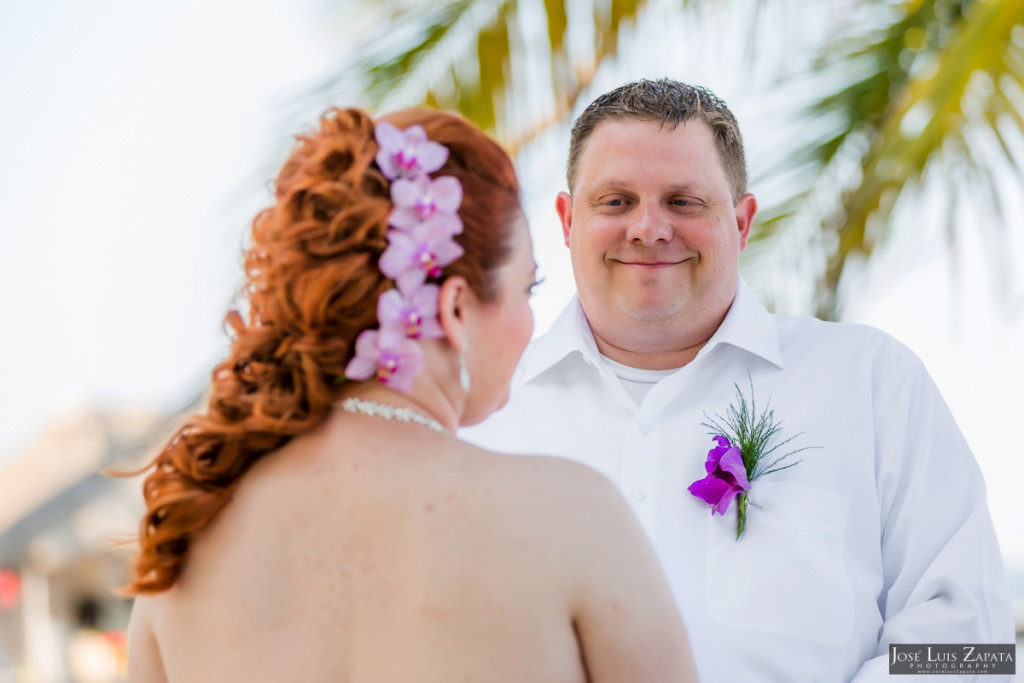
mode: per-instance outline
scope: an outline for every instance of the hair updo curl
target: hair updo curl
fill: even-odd
[[[276,180],[274,204],[256,216],[244,261],[248,322],[235,310],[225,318],[233,337],[229,356],[213,370],[206,411],[188,417],[149,465],[143,488],[146,510],[140,527],[140,548],[127,594],[157,593],[171,587],[179,575],[192,537],[204,529],[228,502],[241,477],[260,458],[322,422],[329,413],[359,332],[376,325],[377,298],[394,284],[379,271],[378,261],[387,246],[388,217],[392,207],[389,182],[377,167],[373,118],[359,109],[332,109],[322,117],[319,129],[301,137]],[[466,254],[444,269],[443,277],[461,275],[481,301],[492,301],[499,295],[495,271],[509,259],[512,225],[522,211],[513,163],[499,145],[474,126],[454,115],[436,111],[407,110],[381,117],[401,129],[421,124],[430,139],[449,148],[449,159],[436,174],[453,176],[461,182],[464,196],[459,211],[465,231],[456,237]]]

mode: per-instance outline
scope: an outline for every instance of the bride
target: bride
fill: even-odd
[[[514,368],[533,331],[529,297],[536,271],[512,162],[496,143],[467,122],[446,113],[409,110],[374,120],[357,109],[329,111],[316,131],[301,137],[276,182],[275,203],[256,217],[245,258],[247,314],[228,314],[234,337],[229,357],[213,371],[207,410],[187,420],[158,454],[144,483],[145,511],[131,592],[136,595],[129,635],[129,681],[363,682],[546,681],[694,681],[696,677],[683,624],[652,550],[630,510],[610,481],[582,465],[555,458],[498,455],[459,441],[454,430],[480,421],[503,405]]]

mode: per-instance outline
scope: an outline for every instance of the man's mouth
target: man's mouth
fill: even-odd
[[[615,259],[621,264],[634,267],[645,268],[650,268],[654,269],[674,266],[682,263],[688,259],[682,258],[677,260],[657,259]]]

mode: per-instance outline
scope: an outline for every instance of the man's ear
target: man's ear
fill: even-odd
[[[572,196],[565,192],[560,192],[556,199],[556,210],[561,220],[565,245],[568,247],[572,220]]]
[[[746,247],[754,217],[757,211],[757,201],[753,194],[747,193],[740,198],[736,205],[735,210],[740,239],[740,250]]]
[[[460,276],[451,276],[441,283],[438,300],[438,313],[440,325],[447,339],[453,348],[457,351],[461,350],[465,344],[467,315],[475,302],[475,297],[466,280]]]

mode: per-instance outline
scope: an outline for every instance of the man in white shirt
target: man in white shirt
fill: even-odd
[[[924,366],[910,351],[877,329],[767,313],[739,276],[738,255],[745,246],[758,204],[746,188],[746,168],[738,125],[724,103],[706,90],[671,81],[642,81],[619,88],[595,100],[574,124],[568,167],[569,193],[559,193],[557,204],[579,292],[548,333],[533,342],[519,365],[507,408],[463,434],[470,440],[506,452],[555,454],[588,463],[616,482],[630,501],[659,554],[689,631],[702,680],[717,683],[772,681],[889,681],[889,644],[1013,642],[1012,614],[1003,566],[989,514],[980,470]],[[730,406],[739,409],[741,394],[758,417],[768,405],[781,429],[768,447],[792,438],[768,459],[804,448],[749,485],[743,535],[737,538],[739,498],[727,496],[724,516],[687,489],[715,468],[705,463],[715,445],[707,423],[728,421]]]

